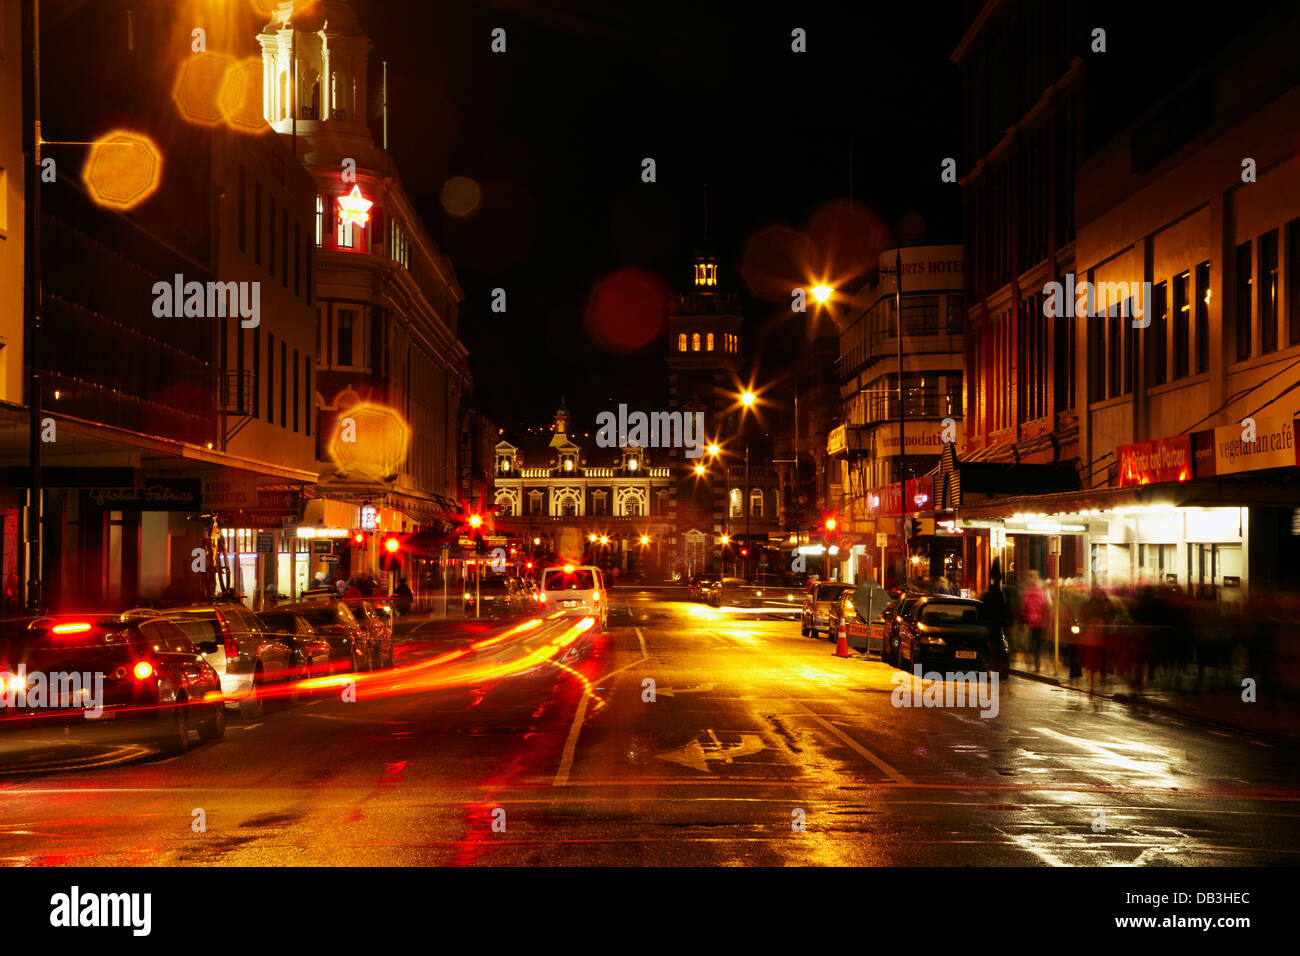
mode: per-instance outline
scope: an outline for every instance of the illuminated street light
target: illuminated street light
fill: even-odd
[[[829,300],[833,292],[831,288],[825,285],[817,285],[811,290],[815,300],[820,303],[824,303]]]
[[[709,445],[707,450],[709,455],[715,457],[720,454],[720,446],[715,443]]]
[[[756,395],[751,391],[745,391],[740,397],[741,404],[747,407],[752,406],[756,400]]]
[[[825,524],[827,531],[834,531],[836,527],[836,521],[833,517],[826,519]]]
[[[694,471],[697,476],[703,476],[705,473],[705,468],[702,464],[698,464],[694,466]]]
[[[642,535],[640,538],[641,545],[647,545],[650,543],[650,539],[648,535]]]
[[[472,514],[469,520],[469,524],[474,528],[480,527],[482,523],[482,517],[478,514]]]
[[[721,544],[725,545],[729,544],[730,540],[729,535],[723,535],[720,539]]]
[[[607,545],[609,540],[607,536],[600,536],[600,543],[603,545]]]

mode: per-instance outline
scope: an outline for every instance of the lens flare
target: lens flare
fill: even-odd
[[[93,201],[102,206],[123,211],[135,208],[151,196],[157,189],[161,181],[162,160],[160,151],[154,142],[143,134],[127,130],[115,130],[98,139],[91,148],[83,174],[83,180]]]

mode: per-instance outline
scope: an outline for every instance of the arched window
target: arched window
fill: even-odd
[[[687,351],[687,337],[686,333],[680,333],[678,337],[678,347],[679,351],[683,352]]]
[[[759,518],[763,518],[764,504],[764,496],[761,489],[752,489],[750,494],[751,508],[750,513],[752,517]]]
[[[692,337],[692,351],[701,351],[701,338],[699,333],[694,333]]]
[[[740,488],[733,488],[730,492],[730,516],[733,518],[743,517],[743,507],[742,494]]]
[[[707,351],[714,351],[714,333],[707,333]]]

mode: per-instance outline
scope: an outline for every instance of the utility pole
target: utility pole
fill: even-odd
[[[27,273],[25,304],[26,324],[26,342],[29,364],[28,398],[29,410],[29,454],[30,476],[26,514],[27,578],[26,607],[37,614],[42,610],[43,539],[43,495],[41,465],[41,315],[42,281],[40,227],[41,214],[40,187],[42,134],[41,129],[39,31],[39,0],[28,0],[23,9],[23,41],[31,52],[26,65],[24,81],[29,94],[25,100],[24,151],[29,161],[24,179],[24,196],[27,215],[25,245]]]
[[[900,498],[902,510],[901,525],[902,556],[903,562],[902,570],[904,587],[910,582],[910,544],[908,536],[909,525],[906,492],[905,416],[904,399],[903,332],[902,304],[901,299],[902,273],[901,248],[896,249],[895,277],[896,281],[896,296],[898,384],[899,465]]]

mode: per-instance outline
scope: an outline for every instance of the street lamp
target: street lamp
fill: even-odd
[[[696,464],[694,467],[694,473],[698,476],[703,476],[705,473],[705,467],[701,464]]]
[[[820,303],[824,303],[829,300],[833,292],[831,288],[823,284],[820,284],[813,287],[811,291],[815,300]]]

